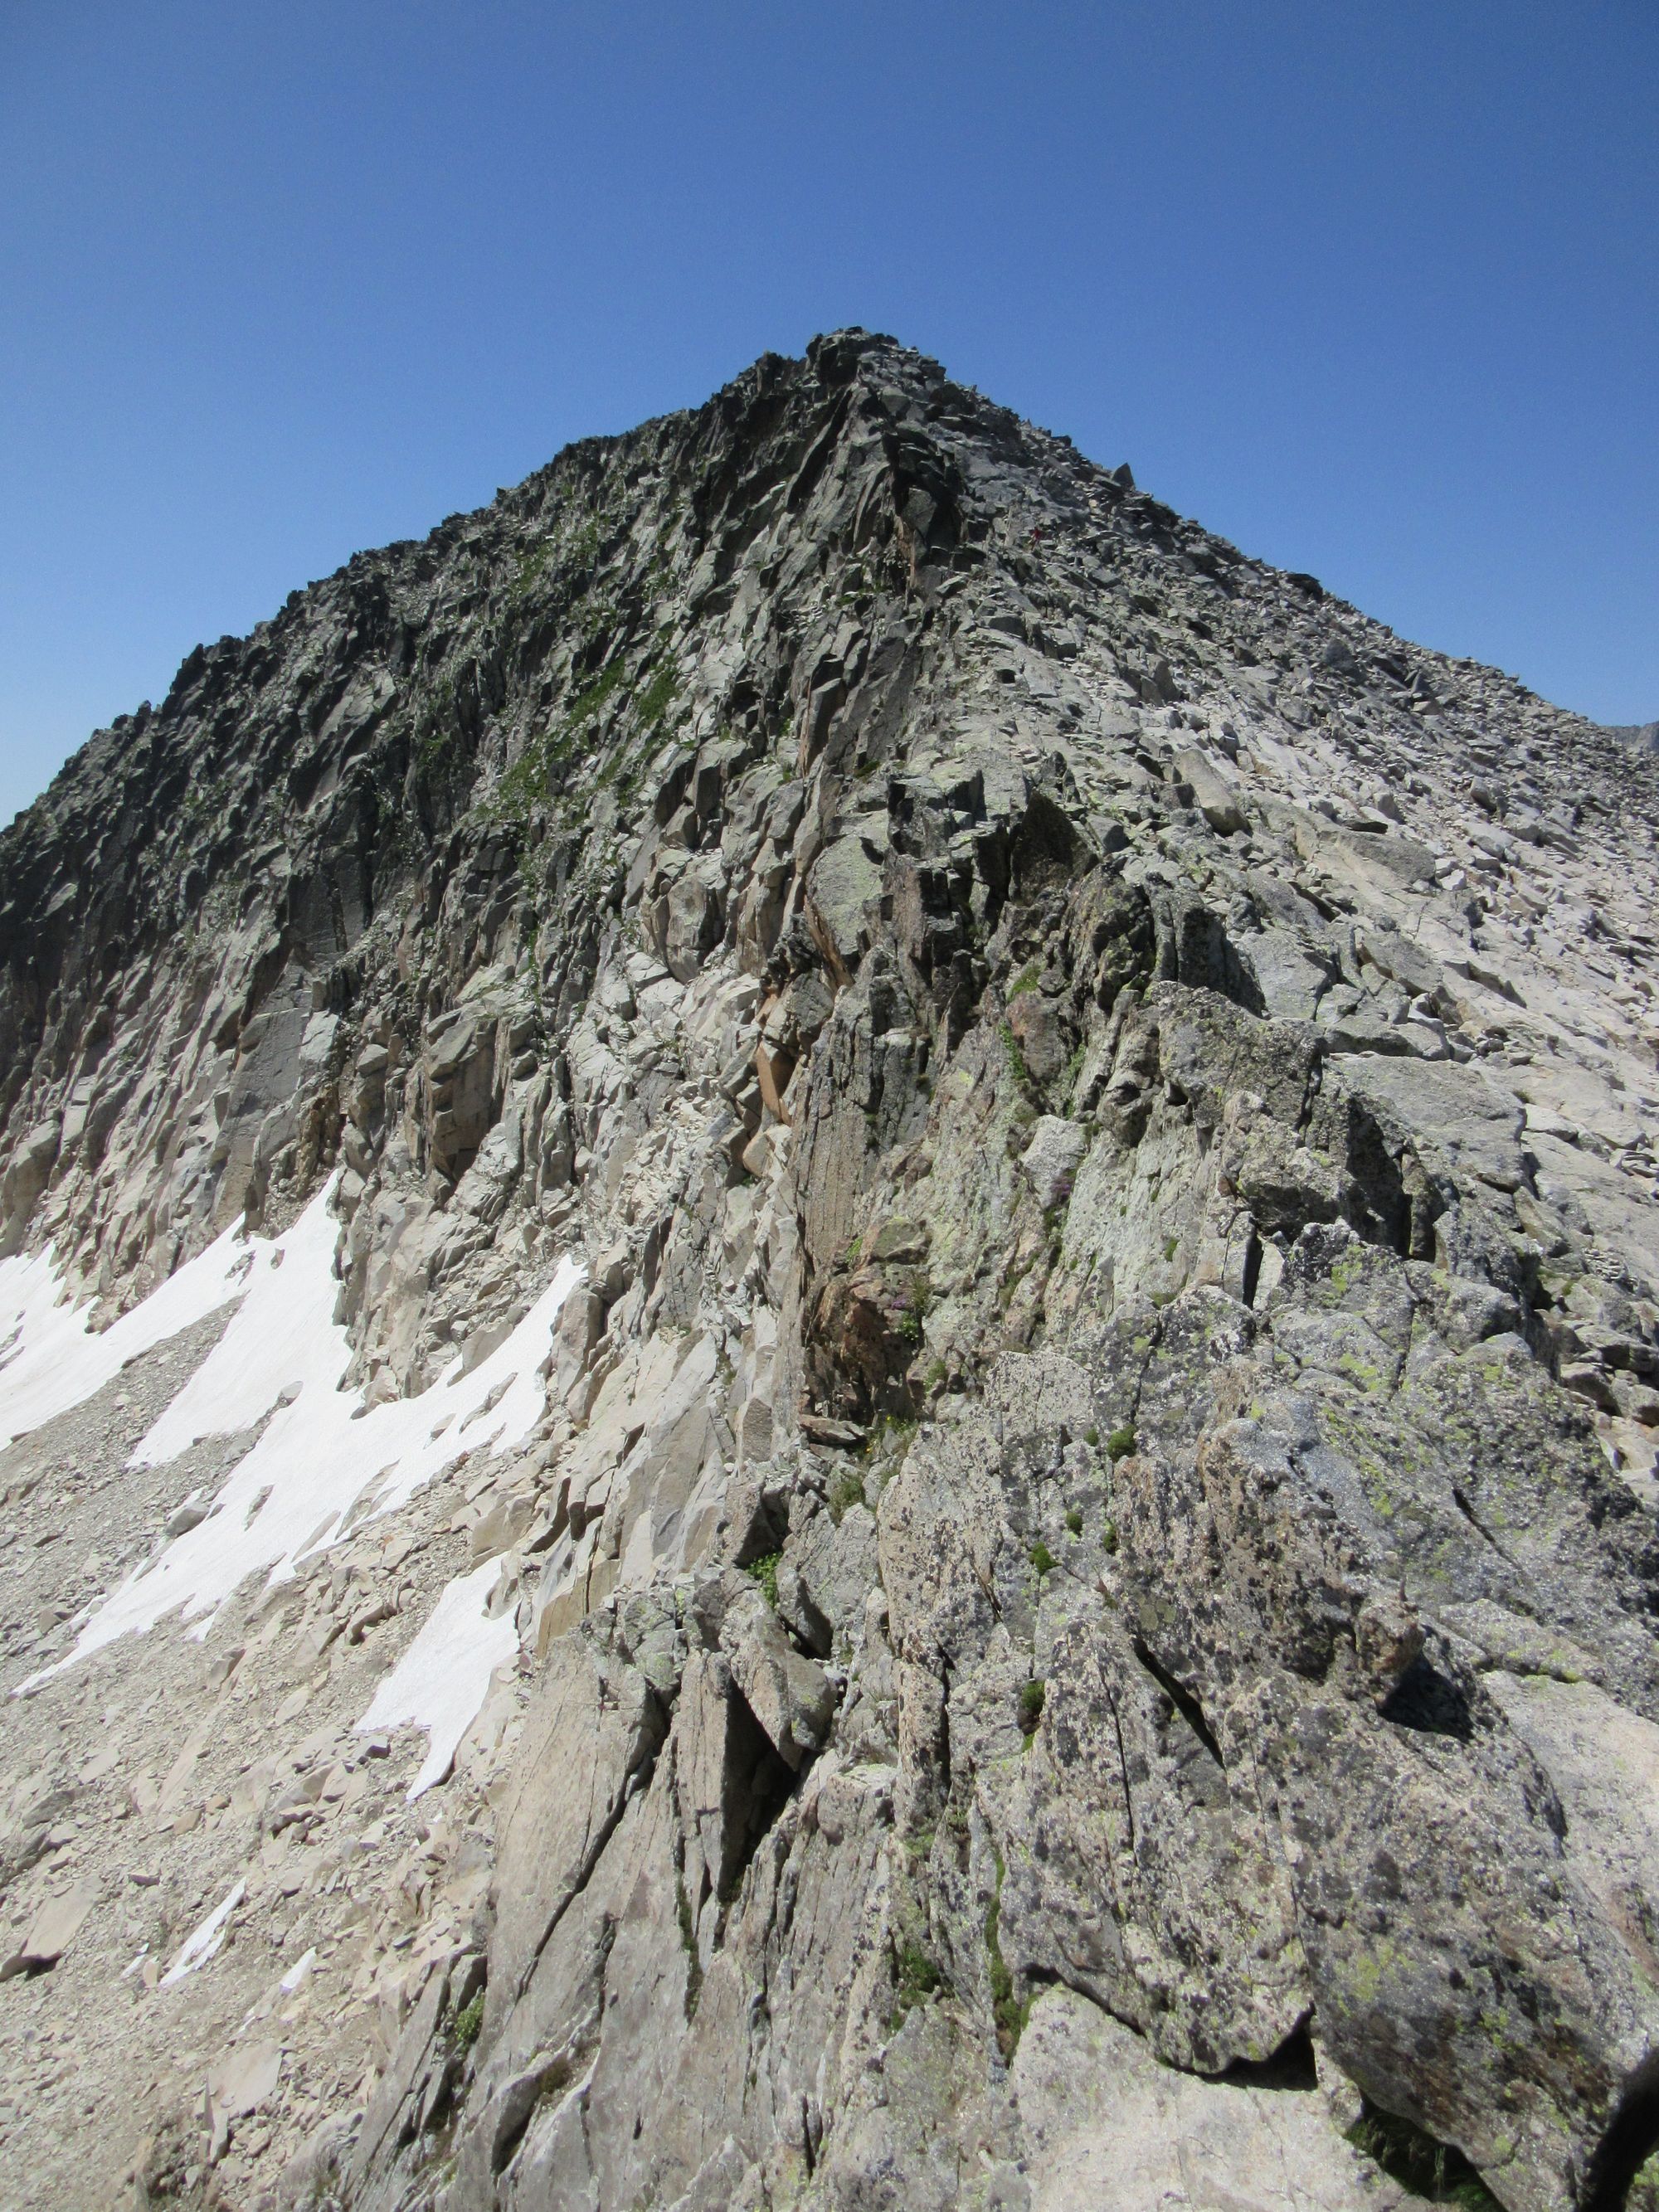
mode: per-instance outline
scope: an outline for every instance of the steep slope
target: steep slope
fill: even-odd
[[[252,635],[191,655],[166,701],[96,738],[0,842],[5,1489],[12,1516],[1,1855],[15,1977],[0,1993],[0,2170],[8,2202],[300,2203],[384,2208],[1382,2205],[1455,2191],[1519,2212],[1650,2203],[1659,2191],[1659,1677],[1654,1640],[1659,1341],[1654,872],[1659,763],[1486,670],[1411,647],[1302,577],[1267,570],[889,341],[853,331],[758,364],[701,410],[583,446],[422,544],[360,556]]]

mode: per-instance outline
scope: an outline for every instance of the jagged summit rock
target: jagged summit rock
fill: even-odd
[[[483,510],[348,564],[254,632],[191,653],[164,701],[97,734],[0,842],[0,1483],[9,1516],[0,1856],[15,1974],[0,1991],[0,2192],[16,2205],[330,2203],[382,2212],[759,2207],[1388,2206],[1450,2195],[1527,2212],[1649,2204],[1658,2192],[1659,1595],[1659,1041],[1653,889],[1659,762],[1488,670],[1409,645],[1303,576],[1272,571],[889,339],[850,330],[756,364],[702,408],[575,447]]]

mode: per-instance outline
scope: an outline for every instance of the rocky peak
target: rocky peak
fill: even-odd
[[[1659,1328],[1654,758],[1486,669],[1411,646],[1301,575],[1270,570],[890,339],[849,330],[756,364],[702,408],[575,446],[485,509],[346,565],[252,633],[189,655],[166,699],[98,733],[0,842],[0,1483],[15,1516],[0,1870],[14,1926],[0,2160],[18,2202],[437,2208],[1153,2204],[1497,2201],[1514,2212],[1649,2203],[1659,2129],[1655,1943]]]

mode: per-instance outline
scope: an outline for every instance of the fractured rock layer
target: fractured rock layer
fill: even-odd
[[[1659,1036],[1652,890],[1659,761],[1482,668],[1410,647],[1302,577],[1270,571],[887,340],[847,331],[758,364],[701,410],[577,447],[486,510],[347,566],[252,634],[192,654],[166,700],[99,734],[0,842],[0,1233],[26,1361],[47,1281],[112,1319],[245,1220],[264,1297],[331,1208],[332,1275],[287,1277],[331,1347],[210,1421],[156,1420],[229,1320],[222,1310],[40,1407],[7,1455],[6,1747],[0,2169],[9,2200],[552,2212],[552,2208],[1385,2206],[1450,2192],[1525,2212],[1659,2197]],[[431,1436],[338,1475],[340,1509],[301,1541],[283,1515],[283,1437],[358,1433],[315,1422],[337,1380],[364,1426],[434,1391]],[[219,1511],[282,1532],[233,1594],[191,1577]],[[143,1594],[176,1584],[217,1607],[190,1643]]]

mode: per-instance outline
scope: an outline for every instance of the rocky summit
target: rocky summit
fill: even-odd
[[[1659,2204],[1659,1015],[1655,896],[1659,757],[1255,561],[891,341],[850,330],[757,364],[702,408],[579,445],[483,510],[349,564],[252,633],[191,653],[167,697],[97,734],[0,841],[0,2197],[9,2208],[349,2208],[349,2212],[1377,2211],[1421,2202],[1599,2212]]]

